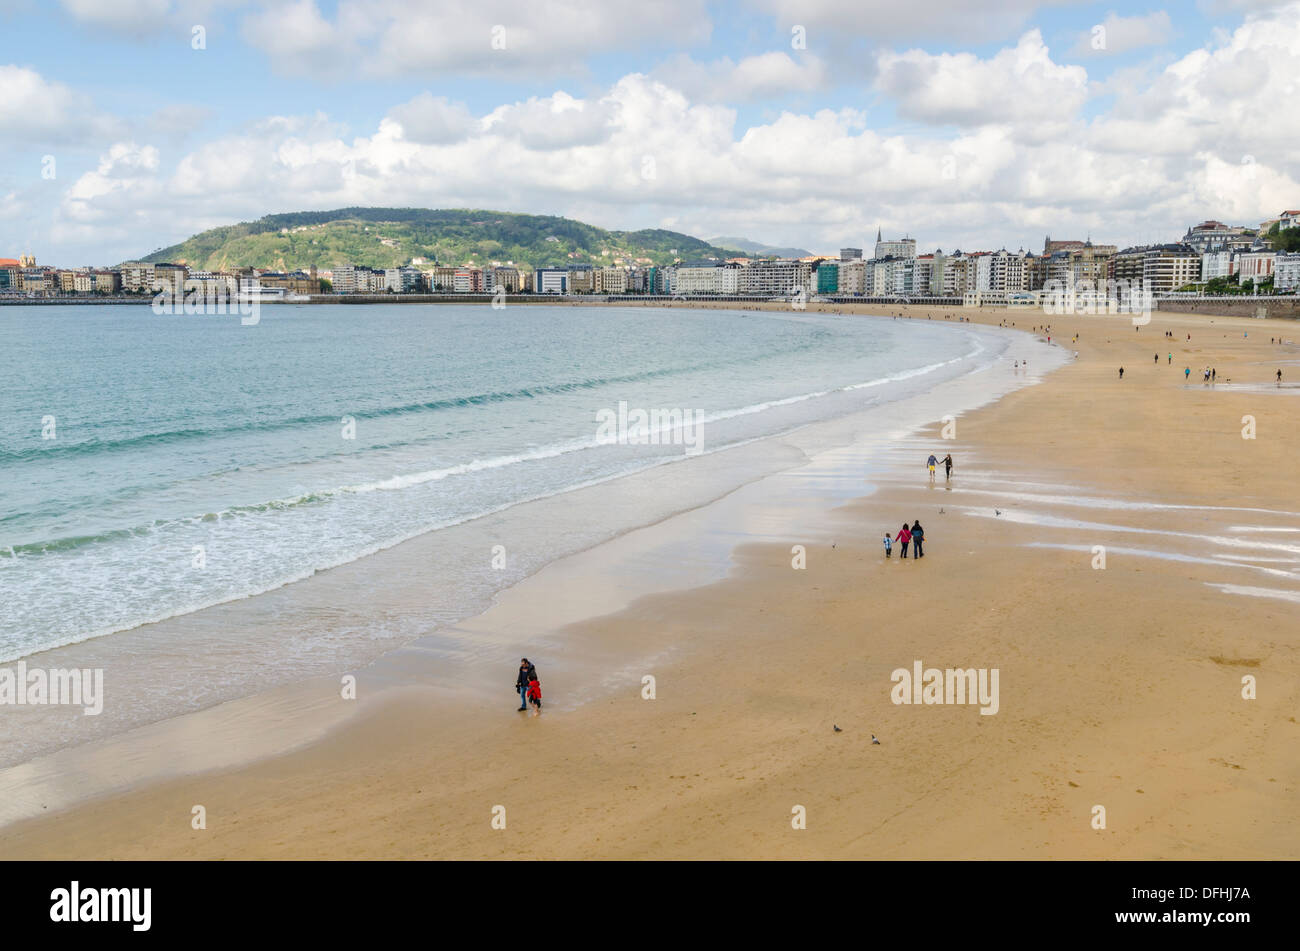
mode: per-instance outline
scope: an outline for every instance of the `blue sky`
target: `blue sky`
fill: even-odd
[[[1300,5],[1239,0],[1124,5],[1010,0],[993,9],[947,0],[920,5],[773,0],[742,4],[697,0],[579,5],[540,0],[319,2],[0,0],[0,137],[0,257],[29,252],[52,264],[116,263],[212,226],[276,212],[365,204],[482,207],[573,216],[610,228],[669,227],[706,237],[724,233],[820,250],[867,243],[878,225],[917,236],[923,247],[1037,247],[1046,232],[1123,243],[1172,239],[1206,216],[1250,224],[1300,204],[1295,84],[1300,76]],[[194,27],[204,30],[203,49],[193,49]]]

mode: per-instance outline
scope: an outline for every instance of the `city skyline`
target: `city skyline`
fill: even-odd
[[[514,3],[432,12],[398,0],[377,4],[138,2],[104,11],[70,1],[58,7],[8,0],[0,4],[0,75],[9,94],[0,109],[0,129],[10,147],[0,165],[0,253],[68,263],[129,261],[211,227],[283,212],[363,205],[500,208],[563,216],[618,230],[661,227],[708,239],[723,234],[819,252],[870,241],[876,231],[921,236],[920,251],[1033,247],[1044,234],[1103,240],[1121,247],[1174,240],[1190,222],[1210,218],[1250,226],[1295,204],[1300,174],[1286,145],[1297,133],[1295,49],[1300,46],[1300,3],[1234,2],[1141,5],[1118,14],[1105,4],[1016,2],[995,18],[972,17],[948,2],[921,9],[849,9],[826,3],[733,5],[679,0],[648,24],[641,6],[615,4],[579,14],[563,7]]]

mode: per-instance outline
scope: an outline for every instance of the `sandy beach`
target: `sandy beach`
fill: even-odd
[[[247,737],[246,762],[193,768],[0,828],[0,854],[8,858],[1211,859],[1280,859],[1300,855],[1300,648],[1300,518],[1291,469],[1300,444],[1294,421],[1300,371],[1300,328],[1292,321],[1156,313],[1136,331],[1127,316],[1046,317],[1039,311],[897,308],[908,319],[1051,327],[1051,343],[1078,355],[1039,382],[956,418],[946,438],[941,404],[922,432],[855,443],[791,465],[721,500],[558,560],[508,590],[484,613],[457,625],[503,659],[498,684],[459,691],[419,674],[439,659],[392,653],[358,676],[365,701],[341,716],[337,678],[315,680],[263,715],[317,721],[319,734],[285,752],[265,737]],[[998,711],[984,716],[976,704],[894,704],[893,671],[923,667],[998,670]],[[163,734],[202,753],[239,746],[241,734],[209,731],[219,707],[61,756],[112,759],[125,743],[144,757]],[[623,578],[698,544],[722,549],[726,575],[684,584],[688,562],[628,602],[616,595]],[[545,700],[541,718],[515,713],[514,661],[522,652],[539,666]],[[918,518],[926,528],[926,558],[884,559],[880,536]],[[929,453],[954,455],[952,480],[925,472]],[[20,778],[55,783],[60,766],[44,764]],[[1217,369],[1214,387],[1200,383],[1203,366]],[[203,806],[207,828],[194,829],[194,806]],[[846,484],[856,466],[872,477]],[[791,827],[800,806],[807,828]]]

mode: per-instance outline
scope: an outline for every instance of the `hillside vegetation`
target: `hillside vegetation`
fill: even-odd
[[[281,269],[314,266],[323,269],[345,264],[395,268],[422,257],[426,266],[486,266],[498,261],[528,268],[574,264],[671,264],[674,260],[721,259],[733,254],[687,235],[667,230],[609,231],[571,219],[480,210],[442,210],[386,208],[348,208],[331,211],[269,215],[261,219],[208,230],[142,259],[146,261],[184,263],[195,269],[214,270],[248,266]]]

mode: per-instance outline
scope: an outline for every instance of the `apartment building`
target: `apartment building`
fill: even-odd
[[[867,262],[859,257],[847,259],[842,258],[837,269],[838,293],[843,296],[863,296],[868,293],[867,284]]]
[[[1225,250],[1204,252],[1201,257],[1201,281],[1230,278],[1237,273],[1237,264],[1236,255],[1233,251]]]
[[[577,264],[569,266],[569,289],[568,294],[584,294],[595,293],[595,270],[590,264]]]
[[[1251,246],[1255,235],[1243,227],[1232,227],[1216,220],[1207,220],[1189,228],[1179,243],[1188,245],[1201,254],[1212,251],[1245,249]]]
[[[129,293],[151,292],[154,288],[155,269],[153,264],[138,262],[129,262],[120,266],[119,271],[122,290]]]
[[[408,293],[417,292],[422,289],[423,278],[421,272],[413,267],[406,266],[402,267],[385,269],[385,290],[396,293]]]
[[[1112,257],[1108,269],[1108,279],[1128,287],[1136,286],[1139,281],[1143,289],[1154,294],[1168,293],[1201,279],[1201,254],[1189,245],[1178,243],[1131,248],[1118,252]]]
[[[734,264],[722,264],[715,262],[693,262],[674,266],[670,270],[670,293],[686,295],[735,295],[739,292],[742,268]]]
[[[1300,252],[1293,253],[1278,253],[1275,259],[1273,272],[1274,280],[1274,289],[1278,291],[1300,291]]]
[[[568,294],[568,286],[569,272],[567,268],[535,268],[533,285],[535,294]]]
[[[594,276],[594,288],[596,293],[605,294],[626,294],[628,289],[628,272],[625,268],[615,267],[609,267],[595,269]]]
[[[888,257],[903,258],[916,258],[916,240],[908,237],[894,241],[884,241],[879,228],[875,248],[874,258],[878,260]]]
[[[840,265],[839,261],[823,260],[813,265],[812,291],[817,294],[828,295],[836,295],[840,293],[840,286],[839,277]]]
[[[176,299],[182,299],[185,291],[185,281],[188,275],[188,267],[182,264],[160,263],[154,265],[154,275],[151,289],[155,292],[165,293]]]
[[[1237,254],[1237,265],[1241,283],[1259,284],[1273,276],[1276,258],[1276,252],[1262,248],[1257,248]]]
[[[989,286],[976,289],[1012,293],[1025,292],[1028,288],[1026,280],[1025,255],[1023,251],[1013,253],[1003,249],[988,255],[987,278]]]
[[[738,293],[747,295],[778,296],[789,296],[808,288],[812,270],[808,262],[778,259],[756,261],[738,271]]]

